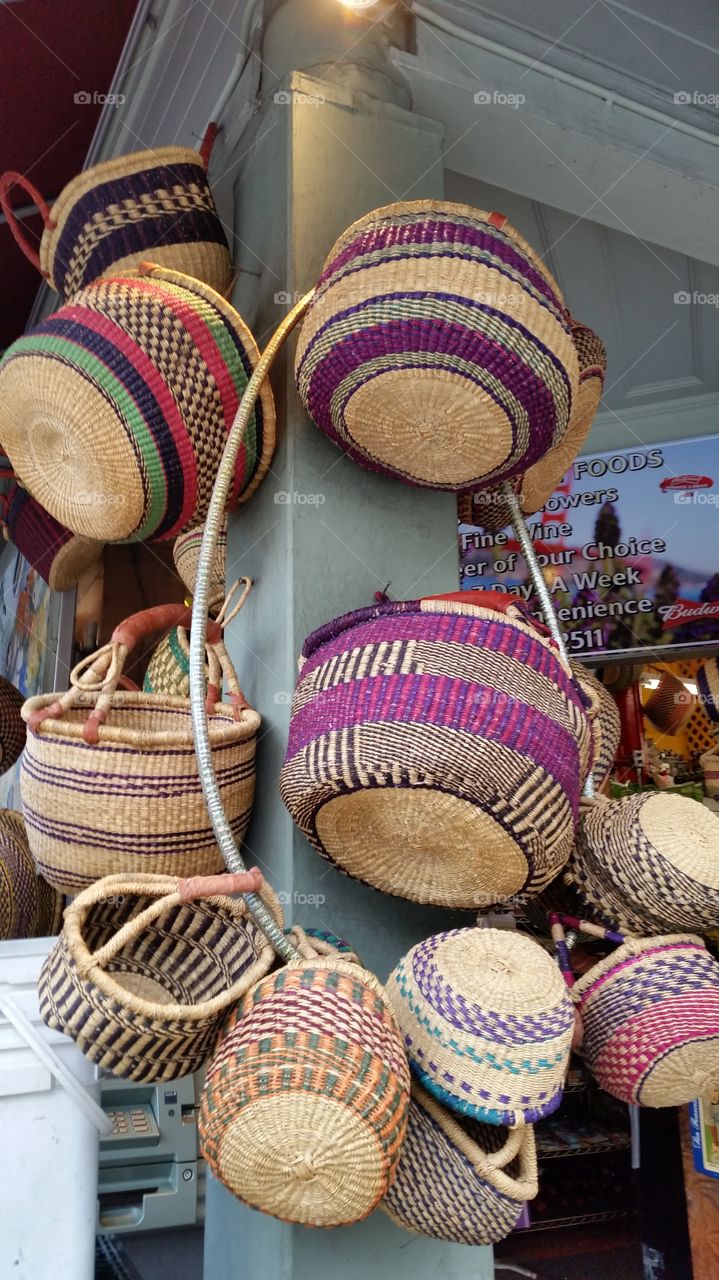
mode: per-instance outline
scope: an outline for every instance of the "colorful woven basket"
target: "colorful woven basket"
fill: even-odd
[[[689,934],[674,934],[633,940],[570,917],[551,917],[560,962],[578,1007],[583,1026],[582,1055],[602,1089],[629,1104],[657,1107],[685,1105],[696,1098],[713,1093],[719,1086],[719,965],[710,955],[700,937]],[[564,923],[621,945],[608,957],[598,962],[575,982],[571,972],[571,960],[563,944]]]
[[[678,734],[686,724],[696,705],[696,699],[681,680],[670,672],[665,671],[660,674],[659,684],[650,694],[643,706],[643,712],[660,732],[670,735]]]
[[[574,1016],[571,1000],[551,957],[534,940],[513,931],[477,927],[442,932],[411,948],[389,977],[385,991],[402,1030],[413,1074],[427,1091],[455,1112],[496,1125],[531,1123],[552,1113],[560,1105],[573,1034]]]
[[[527,1125],[510,1131],[450,1113],[413,1082],[407,1131],[395,1180],[380,1207],[392,1221],[410,1231],[444,1241],[470,1245],[489,1245],[504,1239],[515,1227],[526,1202],[538,1194],[536,1147],[533,1126]]]
[[[173,559],[178,573],[190,595],[194,595],[196,578],[203,535],[204,525],[189,530],[176,539],[173,549]],[[212,616],[220,608],[225,597],[227,532],[226,522],[219,535],[209,590],[209,611]]]
[[[148,265],[139,272],[87,286],[71,302],[9,347],[0,365],[0,436],[21,482],[55,519],[74,532],[105,541],[171,539],[204,519],[228,431],[258,356],[255,341],[239,315],[217,292],[189,276]],[[236,464],[230,504],[247,500],[265,474],[274,448],[274,406],[267,381],[253,410]]]
[[[452,490],[477,488],[523,473],[564,439],[578,389],[578,360],[559,287],[529,245],[501,215],[450,202],[425,200],[382,207],[354,223],[332,247],[297,342],[296,377],[300,398],[317,425],[354,460],[371,469],[415,485]]]
[[[707,716],[715,723],[719,723],[719,661],[716,657],[709,659],[699,666],[696,673],[696,682],[700,701]]]
[[[201,151],[174,146],[122,155],[84,171],[67,184],[51,209],[31,182],[19,173],[7,172],[0,179],[0,204],[16,242],[57,293],[68,299],[86,285],[111,272],[120,273],[135,266],[140,259],[149,255],[159,264],[196,277],[221,293],[228,289],[232,271],[227,242],[208,183],[207,166],[216,126],[210,126]],[[40,211],[45,226],[38,253],[13,215],[11,196],[14,190],[25,193]]]
[[[572,339],[575,346],[579,368],[579,383],[568,427],[562,439],[523,475],[515,479],[514,485],[524,515],[533,514],[542,508],[563,478],[586,441],[600,403],[606,374],[606,352],[602,339],[588,327],[568,317]],[[489,530],[504,528],[511,523],[511,515],[501,491],[493,489],[469,496],[471,516],[466,519],[467,507],[463,507],[460,519],[467,523],[479,524]]]
[[[180,625],[170,629],[163,637],[153,652],[144,677],[143,692],[190,698],[190,642],[188,630]],[[226,598],[216,620],[223,628],[238,614],[247,598],[253,582],[247,578],[237,579]],[[221,683],[221,671],[220,652],[215,646],[207,644],[206,679],[217,686]],[[240,598],[233,604],[234,592],[241,587]]]
[[[207,1073],[199,1120],[202,1153],[213,1173],[231,1192],[252,1207],[297,1224],[330,1227],[351,1223],[367,1216],[387,1192],[394,1176],[406,1128],[409,1103],[409,1071],[399,1032],[377,980],[365,970],[340,958],[331,957],[295,962],[259,982],[228,1017]]]
[[[594,786],[597,791],[603,787],[610,775],[614,764],[621,736],[621,718],[615,699],[603,683],[579,661],[570,659],[570,666],[575,677],[583,689],[596,701],[598,708],[591,722],[594,749],[593,753],[592,776]]]
[[[76,585],[81,577],[101,559],[105,543],[75,534],[61,525],[22,487],[14,484],[5,507],[4,530],[8,539],[53,590],[62,592]]]
[[[697,801],[668,791],[639,793],[612,800],[601,797],[585,803],[567,873],[591,915],[610,927],[641,935],[670,929],[704,931],[719,926],[719,817]]]
[[[115,629],[111,643],[73,672],[73,688],[60,698],[56,693],[30,698],[21,711],[30,729],[22,766],[21,783],[24,813],[31,848],[40,873],[61,891],[74,894],[101,876],[117,872],[143,874],[147,871],[185,876],[210,874],[221,869],[222,861],[205,804],[195,754],[189,700],[116,690],[127,654],[140,636],[188,616],[180,606],[164,606],[135,616]],[[255,783],[255,745],[261,717],[247,704],[218,633],[216,641],[230,693],[230,706],[219,701],[220,689],[211,685],[208,691],[209,730],[213,761],[223,802],[238,843],[242,840],[250,817]]]
[[[22,715],[23,697],[16,687],[5,677],[0,676],[0,776],[14,765],[22,753],[26,741],[27,731]]]
[[[59,931],[64,903],[63,897],[59,894],[37,874],[28,843],[22,815],[14,810],[0,810],[0,940],[51,936]]]
[[[312,634],[303,646],[298,683],[293,697],[288,748],[280,779],[280,793],[291,815],[316,850],[346,873],[383,891],[423,903],[477,909],[519,893],[534,894],[555,877],[569,857],[577,821],[580,783],[591,763],[591,730],[586,698],[543,629],[507,595],[469,593],[398,603],[384,603],[337,618]]]
[[[200,1069],[211,1056],[222,1016],[271,968],[275,952],[248,914],[244,904],[224,895],[242,891],[249,880],[257,887],[257,872],[241,876],[222,875],[185,880],[159,875],[112,875],[99,880],[75,898],[66,911],[61,936],[44,963],[39,982],[40,1010],[47,1025],[70,1036],[89,1059],[117,1077],[146,1082],[174,1079]],[[267,886],[262,897],[279,924],[283,924],[281,907]]]

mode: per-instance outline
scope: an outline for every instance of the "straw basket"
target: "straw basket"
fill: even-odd
[[[591,763],[590,714],[585,697],[542,627],[506,595],[473,593],[372,606],[333,620],[310,636],[303,647],[298,684],[293,697],[288,748],[280,779],[280,793],[293,818],[317,851],[348,874],[379,889],[415,901],[462,908],[486,906],[517,893],[534,894],[555,877],[569,857],[577,821],[580,783]]]
[[[450,1113],[415,1083],[412,1087],[408,1125],[396,1177],[380,1207],[396,1224],[412,1232],[450,1242],[471,1245],[489,1245],[504,1239],[515,1227],[525,1203],[538,1194],[536,1147],[533,1127],[528,1125],[509,1131]]]
[[[502,215],[444,201],[424,200],[381,207],[353,224],[331,249],[297,342],[296,376],[299,395],[315,423],[352,458],[371,469],[415,485],[452,490],[478,488],[524,472],[563,440],[570,422],[579,379],[577,355],[559,286],[527,243]]]
[[[584,690],[597,703],[597,710],[591,722],[593,743],[592,779],[596,790],[600,790],[610,776],[615,760],[621,736],[621,717],[615,700],[611,693],[601,681],[580,662],[570,659],[570,665],[575,678]]]
[[[573,1005],[552,959],[534,940],[512,931],[468,927],[440,933],[416,945],[405,955],[388,979],[386,993],[403,1033],[412,1071],[423,1087],[452,1111],[496,1125],[511,1125],[537,1121],[560,1106],[574,1028]]]
[[[153,652],[144,677],[143,692],[190,698],[190,643],[188,630],[180,625],[170,629],[163,637]],[[247,599],[252,583],[248,577],[236,580],[227,596],[217,616],[217,624],[223,628],[238,614]],[[221,668],[220,655],[222,650],[208,643],[207,650],[206,679],[217,686],[221,683]],[[239,598],[233,605],[234,592],[242,586]]]
[[[63,897],[37,875],[28,843],[22,815],[14,810],[0,810],[0,940],[51,936],[59,931],[62,915]]]
[[[522,476],[516,478],[514,485],[524,515],[533,514],[542,508],[562,480],[588,436],[601,399],[606,373],[606,351],[601,338],[589,328],[567,316],[578,360],[579,382],[568,427],[562,439],[542,458]],[[479,524],[489,530],[499,529],[511,524],[511,515],[504,496],[498,488],[470,495],[465,501],[472,504],[464,507],[459,517],[467,523]]]
[[[709,954],[700,937],[689,934],[676,934],[631,940],[570,917],[551,917],[559,958],[581,1016],[584,1032],[581,1053],[602,1089],[627,1103],[655,1107],[682,1106],[698,1097],[713,1093],[719,1086],[719,965]],[[596,964],[575,982],[571,973],[569,956],[563,944],[562,923],[620,944],[615,952]]]
[[[189,593],[194,596],[196,578],[202,541],[204,532],[204,525],[187,531],[176,539],[173,549],[173,557],[176,569]],[[227,532],[226,522],[219,534],[209,587],[209,612],[212,616],[220,608],[225,597]]]
[[[259,982],[228,1017],[206,1077],[199,1124],[202,1152],[213,1173],[231,1192],[252,1207],[297,1224],[330,1227],[354,1222],[367,1216],[387,1192],[395,1172],[406,1127],[409,1102],[409,1072],[399,1032],[377,980],[365,970],[342,959],[330,957],[295,962]]]
[[[696,671],[696,681],[699,697],[704,710],[708,718],[719,725],[719,660],[715,657],[707,660]]]
[[[23,696],[9,680],[0,675],[0,774],[4,773],[14,765],[20,756],[25,745],[27,732],[21,712],[23,704]]]
[[[101,559],[105,543],[75,534],[61,525],[22,487],[15,484],[9,494],[5,510],[5,532],[8,539],[53,590],[62,592],[76,585],[81,577]]]
[[[637,934],[676,929],[708,930],[719,925],[719,817],[695,800],[664,791],[639,793],[610,801],[603,796],[585,804],[567,874],[592,914],[610,927]]]
[[[666,671],[660,674],[658,687],[653,690],[643,706],[643,712],[660,732],[670,735],[678,734],[686,724],[696,705],[696,699],[679,678]]]
[[[88,1058],[104,1070],[122,1078],[147,1082],[173,1079],[200,1069],[211,1055],[222,1015],[270,970],[275,952],[248,914],[244,904],[224,895],[263,884],[258,872],[238,876],[222,875],[185,880],[163,875],[112,875],[100,880],[81,893],[66,910],[62,934],[44,964],[39,982],[40,1010],[47,1025],[70,1036]],[[262,895],[280,926],[283,913],[273,893],[265,887]]]
[[[223,294],[231,280],[231,265],[227,243],[208,182],[207,167],[216,127],[210,125],[201,151],[173,146],[123,155],[85,170],[66,185],[51,209],[31,182],[21,174],[7,171],[0,179],[0,203],[12,234],[22,251],[56,291],[67,299],[91,282],[111,272],[123,272],[148,255],[162,265],[198,278]],[[39,210],[45,225],[38,253],[13,214],[11,198],[14,191],[26,194]]]
[[[127,654],[142,634],[187,617],[181,606],[164,606],[135,616],[115,629],[112,641],[95,655],[88,672],[75,668],[71,692],[31,698],[22,709],[30,730],[21,775],[23,806],[31,848],[40,872],[60,890],[73,894],[99,877],[113,872],[200,875],[217,871],[223,866],[204,800],[194,748],[190,708],[187,699],[116,690]],[[211,684],[208,690],[209,736],[221,796],[237,842],[241,842],[249,820],[254,792],[256,737],[261,717],[247,705],[217,628],[216,644],[230,693],[230,705],[219,702],[220,689]]]
[[[145,263],[140,271],[86,286],[67,305],[11,345],[0,364],[0,436],[20,481],[53,517],[73,532],[104,541],[171,539],[204,519],[226,436],[259,355],[253,337],[235,309],[208,286],[185,275]],[[265,382],[248,422],[236,464],[229,505],[247,500],[265,474],[274,448],[274,406],[269,384]]]

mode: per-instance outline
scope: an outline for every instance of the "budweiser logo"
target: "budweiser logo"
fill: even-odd
[[[719,600],[703,603],[686,600],[680,598],[672,604],[660,607],[659,612],[663,622],[663,630],[672,629],[687,622],[699,619],[714,618],[719,619]]]

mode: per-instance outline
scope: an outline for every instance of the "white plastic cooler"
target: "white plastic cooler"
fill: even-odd
[[[42,963],[55,938],[0,942],[0,1206],[0,1277],[16,1280],[93,1280],[100,1125],[108,1126],[99,1107],[100,1087],[96,1070],[68,1038],[47,1028],[40,1018],[36,985]]]

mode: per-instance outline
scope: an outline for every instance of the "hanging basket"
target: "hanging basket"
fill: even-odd
[[[37,874],[28,843],[24,822],[21,814],[13,810],[3,808],[0,812],[0,940],[53,936],[59,931],[64,903],[63,897]]]
[[[413,1082],[406,1135],[395,1180],[380,1206],[390,1219],[406,1230],[448,1242],[470,1245],[490,1245],[503,1239],[515,1228],[525,1203],[538,1194],[536,1146],[533,1126],[527,1125],[510,1131],[451,1113]]]
[[[409,1073],[401,1037],[377,980],[367,971],[338,957],[328,957],[294,962],[259,982],[228,1016],[206,1076],[199,1123],[202,1153],[216,1179],[247,1204],[281,1219],[307,1226],[337,1227],[366,1217],[385,1195],[394,1176],[406,1128],[409,1099]]]
[[[75,534],[61,525],[23,488],[15,484],[10,491],[5,507],[4,530],[8,539],[50,587],[54,591],[62,592],[75,586],[83,575],[103,558],[104,543]]]
[[[438,934],[410,949],[389,977],[385,990],[403,1034],[413,1074],[422,1086],[451,1111],[496,1125],[532,1123],[552,1113],[560,1105],[574,1028],[573,1006],[552,958],[534,941],[514,931],[467,927]]]
[[[699,666],[696,673],[696,683],[700,701],[707,716],[715,723],[719,724],[719,660],[715,657],[709,659]]]
[[[227,434],[259,354],[253,337],[235,309],[208,286],[188,276],[146,263],[139,271],[86,286],[67,305],[11,345],[0,364],[0,436],[20,481],[55,519],[73,532],[106,542],[171,539],[204,519]],[[245,502],[264,476],[274,449],[274,408],[270,385],[266,381],[247,423],[228,503]]]
[[[116,628],[110,643],[73,671],[73,688],[61,697],[53,694],[30,698],[21,711],[30,729],[21,772],[23,807],[31,848],[40,872],[61,891],[74,894],[99,877],[118,872],[141,875],[148,871],[186,876],[211,874],[221,868],[222,862],[204,800],[194,748],[190,707],[187,699],[116,690],[128,654],[141,635],[188,620],[188,612],[180,606],[163,606],[134,616]],[[221,687],[211,684],[207,692],[210,742],[221,794],[237,843],[241,842],[250,817],[255,783],[255,745],[261,717],[246,702],[217,628],[211,635],[229,688],[230,705],[220,702]]]
[[[299,336],[295,377],[302,402],[318,426],[354,460],[373,470],[414,485],[449,490],[480,488],[524,472],[563,440],[571,420],[579,379],[578,359],[558,284],[525,241],[503,216],[444,201],[423,200],[378,208],[352,225],[331,249]]]
[[[143,692],[181,697],[189,699],[190,695],[190,646],[189,631],[184,626],[177,626],[170,629],[158,644],[153,652],[144,677]],[[225,599],[216,621],[223,629],[242,609],[252,585],[251,579],[243,578],[236,581]],[[218,686],[221,682],[221,672],[220,651],[214,646],[208,643],[207,652],[206,679]],[[240,595],[237,601],[233,603],[234,593],[241,588]]]
[[[0,179],[0,204],[12,234],[22,251],[58,294],[67,299],[89,283],[112,272],[123,273],[149,254],[159,265],[194,276],[224,294],[233,274],[227,243],[208,182],[207,165],[217,126],[210,124],[201,150],[172,146],[123,155],[87,169],[66,185],[51,209],[33,184],[20,173],[6,172]],[[45,226],[38,252],[13,214],[13,192],[23,193],[37,206]]]
[[[593,760],[591,774],[595,790],[599,791],[607,781],[613,768],[621,736],[621,718],[615,699],[603,683],[579,661],[570,659],[570,666],[576,679],[587,695],[591,697],[598,707],[591,721],[593,744]]]
[[[628,1104],[656,1107],[685,1105],[696,1098],[713,1093],[719,1086],[719,967],[697,935],[675,934],[633,940],[570,917],[551,917],[552,931],[558,944],[558,954],[583,1023],[581,1053],[601,1088]],[[574,982],[569,954],[563,944],[563,923],[621,945]]]
[[[580,783],[590,765],[592,708],[542,627],[506,595],[483,592],[481,605],[475,593],[377,605],[336,618],[310,636],[303,647],[299,680],[293,697],[288,748],[280,778],[280,793],[291,815],[317,851],[348,874],[383,891],[424,903],[476,909],[521,893],[531,896],[555,877],[569,858],[578,814]]]
[[[711,797],[715,797],[719,795],[719,752],[715,749],[703,753],[700,757],[699,762],[703,772],[704,786],[707,796]]]
[[[676,735],[684,728],[696,705],[696,700],[683,681],[669,672],[661,672],[658,687],[653,689],[643,707],[643,711],[654,726],[663,734]]]
[[[174,542],[173,553],[175,568],[191,596],[195,594],[195,584],[204,529],[204,526],[188,530]],[[218,536],[217,545],[209,588],[209,603],[208,610],[211,617],[220,609],[225,598],[227,533],[226,520]]]
[[[39,982],[40,1010],[46,1025],[71,1037],[90,1060],[117,1077],[147,1083],[173,1079],[200,1069],[211,1055],[222,1016],[271,968],[275,952],[247,913],[246,907],[225,894],[262,888],[262,878],[257,871],[238,876],[224,875],[186,879],[151,874],[106,876],[85,890],[67,907],[61,936],[44,963]],[[281,927],[283,913],[273,893],[265,885],[261,895]]]
[[[585,802],[567,874],[591,914],[607,926],[640,935],[673,929],[705,931],[719,926],[719,817],[695,800],[664,791],[640,793],[611,800],[599,796],[594,802]]]
[[[26,741],[27,731],[21,712],[23,704],[23,696],[9,680],[0,675],[0,775],[6,772],[16,763],[22,752]]]

